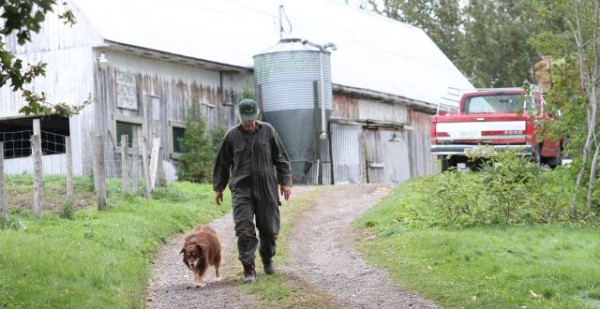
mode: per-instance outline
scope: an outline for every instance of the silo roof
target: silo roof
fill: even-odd
[[[375,91],[434,104],[438,103],[449,87],[464,89],[473,87],[465,77],[421,29],[347,5],[343,1],[327,0],[105,0],[69,0],[75,11],[80,13],[105,40],[208,61],[249,68],[253,68],[253,56],[264,52],[275,46],[281,38],[301,38],[322,44],[333,42],[338,48],[331,53],[332,82],[339,85]]]

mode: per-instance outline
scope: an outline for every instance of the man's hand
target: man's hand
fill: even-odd
[[[223,192],[221,191],[214,191],[215,195],[215,203],[216,201],[217,205],[221,205],[221,204],[223,200]]]
[[[291,194],[291,187],[286,185],[282,185],[281,187],[280,185],[280,190],[282,195],[283,195],[285,200],[287,201],[289,198]]]

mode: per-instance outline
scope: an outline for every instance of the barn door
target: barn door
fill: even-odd
[[[404,134],[400,129],[388,128],[365,128],[363,132],[363,156],[365,164],[366,180],[367,183],[398,183],[402,182],[410,177],[410,162],[408,158],[408,145]]]
[[[385,183],[385,170],[384,155],[382,152],[380,131],[375,128],[366,128],[363,132],[363,150],[365,162],[366,174],[366,183]]]

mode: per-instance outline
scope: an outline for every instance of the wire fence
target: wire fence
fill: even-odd
[[[4,142],[4,158],[7,159],[27,157],[31,155],[31,137],[33,134],[33,130],[20,130],[22,131],[0,132],[0,142]],[[67,136],[43,130],[41,131],[42,149],[42,155],[61,154],[65,154],[65,137]]]
[[[43,176],[48,175],[65,175],[67,187],[65,200],[72,200],[74,195],[73,178],[73,153],[69,136],[39,130],[39,122],[34,121],[34,130],[28,130],[9,132],[0,132],[0,216],[3,223],[7,223],[7,203],[5,191],[6,185],[4,178],[4,174],[29,173],[33,175],[33,212],[38,218],[42,214]],[[145,148],[145,142],[140,143],[140,148],[119,147],[108,151],[103,150],[104,141],[101,135],[95,135],[88,145],[92,150],[93,180],[98,209],[106,209],[106,178],[121,178],[122,192],[136,195],[141,194],[149,196],[156,185],[160,183],[161,166],[160,153],[160,139],[154,139],[150,148]],[[128,145],[125,134],[121,144]]]
[[[20,130],[22,131],[0,132],[0,142],[4,142],[4,174],[11,175],[29,173],[33,173],[34,168],[33,164],[31,138],[33,134],[33,130]],[[44,174],[63,175],[67,174],[66,137],[68,136],[42,130],[41,133],[42,163]],[[122,149],[120,147],[115,151],[104,151],[104,162],[105,174],[107,178],[121,178],[123,175],[123,166]],[[143,162],[140,147],[134,147],[128,149],[130,165],[129,176],[135,184],[144,180]]]

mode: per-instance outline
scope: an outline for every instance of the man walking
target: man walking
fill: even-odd
[[[224,138],[217,154],[214,170],[213,189],[215,193],[215,201],[219,206],[223,200],[223,192],[228,183],[232,194],[233,218],[235,225],[239,258],[244,268],[244,281],[248,283],[255,281],[256,277],[255,266],[255,253],[258,246],[265,273],[274,274],[275,268],[272,259],[276,252],[276,241],[280,227],[279,198],[278,185],[285,200],[289,199],[291,192],[291,168],[287,153],[275,129],[269,124],[257,120],[259,112],[257,103],[250,99],[242,99],[239,104],[240,124],[229,129]],[[255,237],[257,228],[259,233],[259,238]]]

